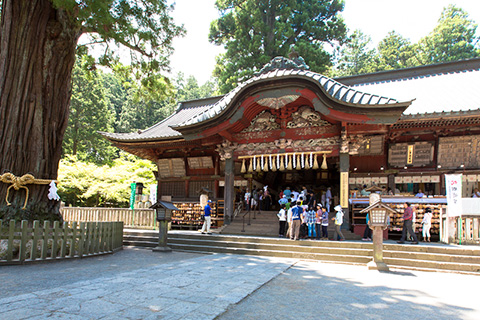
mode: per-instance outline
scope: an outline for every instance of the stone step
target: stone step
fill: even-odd
[[[373,246],[371,242],[353,241],[330,241],[292,240],[273,237],[256,236],[222,235],[218,234],[204,235],[197,232],[168,232],[168,244],[172,249],[181,251],[238,254],[272,256],[335,262],[364,264],[372,260]],[[480,247],[451,246],[440,244],[402,245],[388,240],[384,245],[384,260],[389,265],[409,269],[436,270],[445,270],[480,274]],[[158,242],[158,232],[152,231],[126,230],[124,234],[124,245],[142,247],[155,247]]]

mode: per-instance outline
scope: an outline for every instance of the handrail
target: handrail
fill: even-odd
[[[248,213],[249,217],[248,220],[248,224],[246,225],[251,225],[250,220],[251,214],[251,210],[249,210],[243,214],[242,218],[243,224],[241,232],[245,232],[245,217]]]

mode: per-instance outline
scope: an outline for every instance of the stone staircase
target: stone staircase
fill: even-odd
[[[259,235],[273,237],[278,237],[279,225],[277,216],[277,211],[260,211],[260,215],[258,211],[254,214],[253,212],[242,212],[228,225],[225,225],[220,231],[221,234],[234,235]],[[360,240],[361,236],[357,235],[350,231],[342,229],[342,232],[347,240]],[[333,221],[330,220],[330,224],[328,228],[328,234],[330,239],[334,237],[335,227]],[[248,225],[248,220],[250,214],[250,225]],[[245,221],[242,220],[245,213]]]
[[[303,240],[295,241],[270,237],[227,235],[215,233],[211,235],[203,235],[194,231],[171,231],[168,235],[168,244],[173,250],[203,253],[221,253],[283,257],[331,262],[359,264],[367,264],[372,258],[372,243],[359,241],[319,241]],[[480,247],[456,246],[441,244],[399,245],[392,241],[386,241],[384,247],[384,260],[389,266],[399,268],[433,271],[449,271],[469,273],[480,275]],[[141,230],[124,230],[124,246],[155,247],[158,241],[158,232]]]

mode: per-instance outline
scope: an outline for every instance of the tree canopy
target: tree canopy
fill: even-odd
[[[96,68],[96,64],[115,66],[119,58],[114,53],[115,45],[129,49],[131,63],[127,69],[134,77],[139,96],[163,94],[171,87],[161,73],[168,70],[169,56],[173,52],[172,39],[184,33],[183,27],[175,25],[170,15],[172,8],[165,0],[96,0],[2,0],[0,32],[0,137],[0,172],[9,171],[18,177],[31,172],[36,178],[53,179],[57,178],[58,164],[62,154],[62,144],[68,120],[71,91],[71,78],[76,52],[86,53],[87,49],[94,45],[103,44],[103,52],[96,61],[91,60],[90,69]],[[59,203],[47,200],[48,186],[32,185],[30,189],[30,199],[26,210],[22,210],[22,196],[15,196],[12,201],[12,206],[6,207],[4,202],[0,203],[0,218],[35,218],[45,214],[53,219],[58,218]],[[0,188],[0,198],[4,199],[8,185],[1,183]],[[88,40],[77,47],[81,35],[88,35]]]
[[[464,10],[453,5],[445,7],[434,30],[414,44],[393,30],[381,41],[375,49],[371,49],[369,38],[359,31],[355,30],[337,50],[337,63],[333,69],[333,76],[343,76],[411,67],[480,57],[479,38],[476,34],[477,24],[468,18],[468,14]]]
[[[346,32],[346,27],[339,13],[344,7],[343,0],[300,1],[302,0],[216,0],[216,6],[222,16],[211,23],[209,38],[210,42],[225,46],[226,52],[218,56],[214,74],[218,79],[220,92],[225,93],[234,88],[239,80],[245,80],[276,56],[288,56],[291,46],[295,46],[295,51],[300,54],[313,71],[324,72],[330,65],[330,54],[325,51],[323,45],[330,42],[343,40]]]

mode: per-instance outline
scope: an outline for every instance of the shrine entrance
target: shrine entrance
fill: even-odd
[[[267,187],[272,199],[271,200],[272,205],[267,207],[273,210],[279,210],[278,201],[282,192],[288,187],[292,190],[300,193],[305,186],[308,191],[313,191],[318,203],[322,201],[322,194],[325,198],[326,189],[330,186],[334,201],[334,205],[339,204],[340,182],[340,175],[338,166],[339,156],[329,158],[321,153],[308,152],[306,153],[288,153],[280,155],[268,155],[263,157],[242,157],[236,163],[236,179],[245,179],[240,183],[236,184],[244,187],[236,188],[236,201],[241,200],[243,195],[247,189],[250,191]],[[240,175],[237,171],[240,165]],[[288,162],[292,162],[290,167]]]

